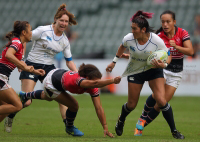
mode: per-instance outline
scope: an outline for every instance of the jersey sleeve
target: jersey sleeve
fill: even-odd
[[[163,40],[158,36],[157,35],[157,40],[158,50],[165,50],[168,54],[168,49],[165,44]]]
[[[190,40],[190,36],[186,30],[182,29],[182,42],[187,41],[185,40]]]
[[[90,89],[86,89],[88,90],[86,92],[90,94],[91,97],[95,97],[99,96],[100,92],[99,88],[94,88]]]
[[[127,41],[125,36],[122,40],[122,45],[127,48]]]
[[[70,44],[68,42],[68,45],[64,48],[63,52],[65,60],[67,61],[71,61],[72,60],[72,56],[70,48]]]
[[[76,77],[76,83],[79,87],[80,85],[80,83],[84,80],[86,79],[82,77],[78,77],[77,79]]]
[[[13,48],[17,51],[16,52],[20,50],[22,47],[22,45],[19,39],[13,39],[11,45],[9,46]]]
[[[32,39],[30,40],[37,40],[41,38],[41,33],[42,35],[43,30],[42,26],[39,26],[39,27],[32,31]]]

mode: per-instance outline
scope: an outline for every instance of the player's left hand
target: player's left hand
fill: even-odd
[[[176,44],[174,40],[170,40],[170,42],[169,40],[170,46],[174,47],[176,50]]]
[[[108,136],[112,138],[115,136],[107,130],[104,130],[104,137]]]
[[[153,61],[152,59],[152,63],[153,67],[151,68],[165,68],[165,63],[161,61],[163,60],[158,60],[154,59]]]

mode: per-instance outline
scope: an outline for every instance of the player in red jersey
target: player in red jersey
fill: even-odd
[[[23,61],[19,61],[22,59],[23,51],[24,49],[23,44],[31,40],[32,35],[31,28],[30,24],[26,21],[16,21],[14,24],[14,30],[8,33],[6,36],[9,40],[8,44],[4,47],[6,47],[2,52],[2,58],[0,58],[0,122],[9,114],[15,112],[16,112],[22,109],[22,104],[18,96],[8,83],[9,77],[11,73],[16,67],[22,70],[34,73],[40,75],[44,75],[45,71],[40,69],[36,70],[35,70],[33,66],[27,66]]]
[[[173,96],[180,83],[182,78],[183,64],[183,59],[184,55],[193,56],[194,52],[191,41],[190,42],[190,37],[187,31],[181,28],[175,26],[176,22],[175,17],[175,13],[171,11],[168,10],[163,12],[160,16],[162,27],[157,31],[156,32],[160,38],[162,38],[165,44],[170,50],[171,56],[172,56],[172,60],[170,64],[164,69],[164,75],[166,80],[165,87],[165,92],[166,100],[169,102]],[[144,106],[144,109],[137,124],[136,123],[135,135],[138,136],[142,135],[142,130],[158,116],[160,111],[159,107],[158,107],[154,98],[154,94],[153,94],[148,97]],[[179,132],[175,129],[175,130],[170,129],[174,138],[180,139],[184,139],[184,136]]]
[[[45,78],[43,82],[44,86],[44,92],[43,90],[39,90],[31,92],[26,93],[24,92],[20,92],[20,96],[22,101],[25,102],[29,99],[40,99],[50,101],[54,100],[61,104],[62,104],[68,107],[67,111],[66,112],[66,132],[74,136],[83,136],[84,134],[73,125],[79,107],[77,102],[74,97],[67,93],[66,91],[70,91],[68,92],[78,94],[88,93],[91,95],[92,99],[96,112],[104,131],[104,136],[114,137],[113,136],[113,134],[108,131],[108,127],[106,122],[106,118],[100,100],[99,92],[100,94],[99,88],[113,83],[117,84],[121,81],[121,77],[117,77],[110,79],[101,79],[102,75],[98,69],[98,68],[93,65],[89,64],[82,64],[79,69],[78,72],[73,71],[69,71],[62,69],[55,69],[49,72]]]

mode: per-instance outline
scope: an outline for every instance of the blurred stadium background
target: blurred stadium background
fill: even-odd
[[[163,11],[168,9],[174,11],[176,14],[177,26],[185,29],[189,32],[195,51],[195,55],[192,57],[185,57],[185,74],[182,83],[177,91],[179,95],[183,94],[190,95],[190,94],[199,95],[198,88],[200,85],[200,19],[200,0],[14,0],[0,0],[0,26],[1,24],[0,33],[0,46],[3,47],[7,42],[4,38],[6,33],[12,30],[13,22],[16,20],[24,20],[29,21],[32,26],[32,30],[39,26],[53,23],[54,15],[56,12],[58,7],[63,3],[67,3],[67,9],[75,15],[79,25],[70,27],[70,31],[66,31],[66,33],[70,39],[73,58],[77,66],[82,62],[95,63],[99,68],[103,72],[114,56],[124,36],[130,32],[130,17],[138,10],[142,10],[155,13],[153,19],[149,20],[150,26],[157,30],[160,26],[160,15]],[[126,61],[122,60],[114,71],[112,75],[121,75],[126,65]],[[18,73],[15,71],[10,83],[13,87],[16,86],[17,92],[20,88],[20,82],[13,86],[18,80]],[[126,91],[119,91],[123,90],[124,86],[118,87],[117,93],[126,94]],[[31,42],[27,45],[26,56],[31,48]],[[62,61],[62,67],[66,68],[64,61]],[[122,84],[126,83],[126,79],[123,79]],[[143,92],[148,94],[150,90]],[[56,64],[56,57],[55,62]]]

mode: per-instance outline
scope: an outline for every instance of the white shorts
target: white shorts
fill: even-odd
[[[163,71],[164,73],[164,77],[166,80],[166,84],[173,87],[178,88],[178,86],[179,86],[182,79],[182,76],[183,72],[181,72],[175,73],[164,69]]]
[[[52,69],[54,70],[50,71],[44,79],[43,83],[44,87],[44,93],[50,98],[55,98],[61,94],[61,91],[59,91],[53,86],[51,78],[52,78],[52,74],[57,70],[59,69]]]
[[[6,75],[0,74],[0,90],[5,90],[11,88],[11,87],[8,83],[8,77]]]

